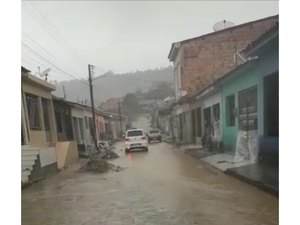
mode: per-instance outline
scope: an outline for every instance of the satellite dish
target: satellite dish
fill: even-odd
[[[181,92],[181,96],[185,96],[187,93],[187,91],[183,90]]]
[[[224,29],[235,26],[236,25],[232,22],[224,20],[223,20],[221,21],[220,21],[214,24],[213,29],[215,31],[223,30]]]
[[[48,74],[51,70],[51,68],[49,68],[47,69],[41,73],[40,74],[41,77],[47,76]]]
[[[48,74],[51,70],[51,68],[49,68],[47,69],[41,73],[38,74],[42,77],[45,77],[45,81],[47,81]]]

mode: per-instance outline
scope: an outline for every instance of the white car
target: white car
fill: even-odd
[[[131,130],[127,130],[125,137],[125,153],[128,153],[130,150],[135,149],[142,149],[146,151],[148,151],[148,143],[147,138],[143,130],[144,129],[129,129]]]

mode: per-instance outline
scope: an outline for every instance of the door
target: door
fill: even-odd
[[[180,114],[179,117],[179,138],[181,142],[183,139],[183,114]]]
[[[201,108],[197,108],[196,112],[197,116],[196,114],[197,118],[197,137],[202,137],[202,117]]]
[[[192,124],[192,142],[195,143],[196,141],[196,110],[192,110],[191,120]]]

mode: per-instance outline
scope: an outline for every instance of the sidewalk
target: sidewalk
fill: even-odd
[[[273,168],[272,166],[260,164],[255,164],[249,161],[234,162],[234,153],[223,153],[211,152],[205,149],[200,146],[190,145],[184,145],[180,147],[181,151],[183,148],[185,153],[217,169],[222,171],[227,174],[255,186],[260,189],[265,191],[278,197],[279,189],[279,184],[278,180],[279,174],[278,168]]]
[[[230,168],[224,172],[237,178],[255,186],[260,189],[268,192],[278,197],[279,195],[279,169],[268,165],[260,164],[251,164],[253,165],[240,166],[242,167],[234,168]]]

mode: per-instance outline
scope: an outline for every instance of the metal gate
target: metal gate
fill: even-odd
[[[255,86],[248,89],[241,91],[238,96],[239,108],[239,130],[245,131],[256,130],[257,130],[257,86]]]

